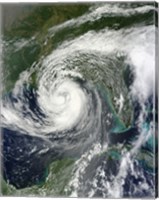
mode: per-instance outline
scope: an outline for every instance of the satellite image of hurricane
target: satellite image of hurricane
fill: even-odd
[[[5,4],[1,5],[2,15],[2,56],[1,82],[2,86],[1,115],[1,158],[2,162],[1,169],[1,190],[2,196],[74,197],[119,198],[152,198],[156,196],[157,154],[157,97],[155,76],[156,66],[155,58],[156,52],[157,3],[152,2],[92,2],[88,3],[67,3]]]

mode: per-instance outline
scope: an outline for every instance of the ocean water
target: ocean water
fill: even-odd
[[[142,198],[155,196],[155,170],[155,150],[157,146],[156,134],[157,118],[155,80],[155,3],[106,3],[74,4],[61,4],[39,5],[27,16],[20,18],[8,29],[4,30],[3,41],[3,84],[1,113],[2,163],[2,195],[19,196],[86,197],[119,198],[128,197]]]

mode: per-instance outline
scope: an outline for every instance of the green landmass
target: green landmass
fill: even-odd
[[[153,24],[153,11],[151,12],[130,16],[106,16],[99,19],[92,23],[91,21],[78,25],[63,28],[54,33],[54,36],[50,36],[48,32],[49,28],[53,27],[67,21],[78,17],[88,12],[92,4],[85,3],[85,4],[75,4],[37,5],[34,10],[26,17],[15,22],[10,29],[4,31],[3,40],[4,38],[3,61],[3,94],[10,92],[13,88],[21,73],[25,70],[29,70],[33,64],[39,61],[42,56],[46,56],[60,45],[63,41],[75,38],[86,33],[91,30],[98,31],[106,27],[118,30],[122,28],[128,28],[138,24],[141,26]],[[122,60],[118,60],[118,68],[110,62],[107,68],[108,74],[104,71],[105,79],[109,79],[109,81],[101,80],[99,88],[96,82],[96,78],[98,74],[96,69],[92,67],[92,69],[86,67],[79,70],[85,78],[86,77],[93,81],[102,92],[102,86],[104,92],[107,87],[108,94],[104,94],[114,116],[116,126],[115,127],[116,132],[123,130],[131,125],[132,119],[132,105],[127,96],[128,92],[127,84],[125,84],[124,80],[130,72],[126,71],[124,75],[125,66]],[[49,167],[49,174],[45,182],[32,187],[18,190],[4,181],[2,179],[2,194],[8,196],[61,196],[66,196],[64,189],[71,177],[70,176],[75,161],[71,159],[64,159],[62,160],[58,160],[52,163]],[[119,114],[117,108],[115,108],[114,96],[120,97],[121,89],[125,98],[124,110]],[[30,76],[29,83],[33,88],[37,89],[37,75],[35,70]],[[145,151],[138,156],[140,160],[146,160],[146,164],[153,160],[150,156],[146,156]],[[111,149],[110,154],[112,159],[120,159],[120,154],[118,151]],[[18,49],[17,46],[17,42],[21,42],[24,41],[25,45]],[[98,66],[98,70],[103,74],[103,70]],[[120,89],[114,86],[117,82]],[[44,44],[47,39],[46,46]],[[109,74],[110,70],[112,74]],[[116,79],[112,78],[116,77]]]
[[[53,162],[49,167],[49,172],[48,177],[47,177],[45,182],[39,184],[34,186],[22,189],[18,189],[18,190],[14,187],[12,185],[8,184],[2,179],[1,183],[2,185],[2,192],[3,196],[34,196],[47,197],[52,196],[56,197],[57,196],[66,196],[65,190],[65,187],[68,183],[71,178],[71,174],[75,160],[71,159],[61,159],[63,160],[58,160]]]

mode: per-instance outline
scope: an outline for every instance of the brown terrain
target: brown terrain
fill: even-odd
[[[27,4],[21,3],[21,4],[19,3],[11,4],[7,3],[9,4],[2,4],[1,10],[2,12],[1,17],[2,15],[1,21],[2,19],[2,27],[5,31],[6,30],[10,29],[13,25],[16,26],[16,22],[23,19],[24,18],[31,12],[32,12],[34,8],[33,4]],[[35,6],[37,5],[35,4],[34,4]]]

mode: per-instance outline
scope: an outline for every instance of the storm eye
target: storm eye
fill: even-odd
[[[154,198],[156,191],[155,184],[156,167],[154,163],[154,149],[157,149],[155,138],[155,123],[157,125],[157,96],[155,92],[155,53],[156,41],[154,16],[156,12],[155,4],[148,2],[111,2],[97,3],[35,4],[3,4],[0,8],[3,15],[0,19],[3,28],[1,42],[3,56],[0,54],[2,65],[2,80],[1,119],[0,118],[2,146],[1,152],[2,156],[2,193],[6,196],[38,196],[67,197],[128,198]]]

